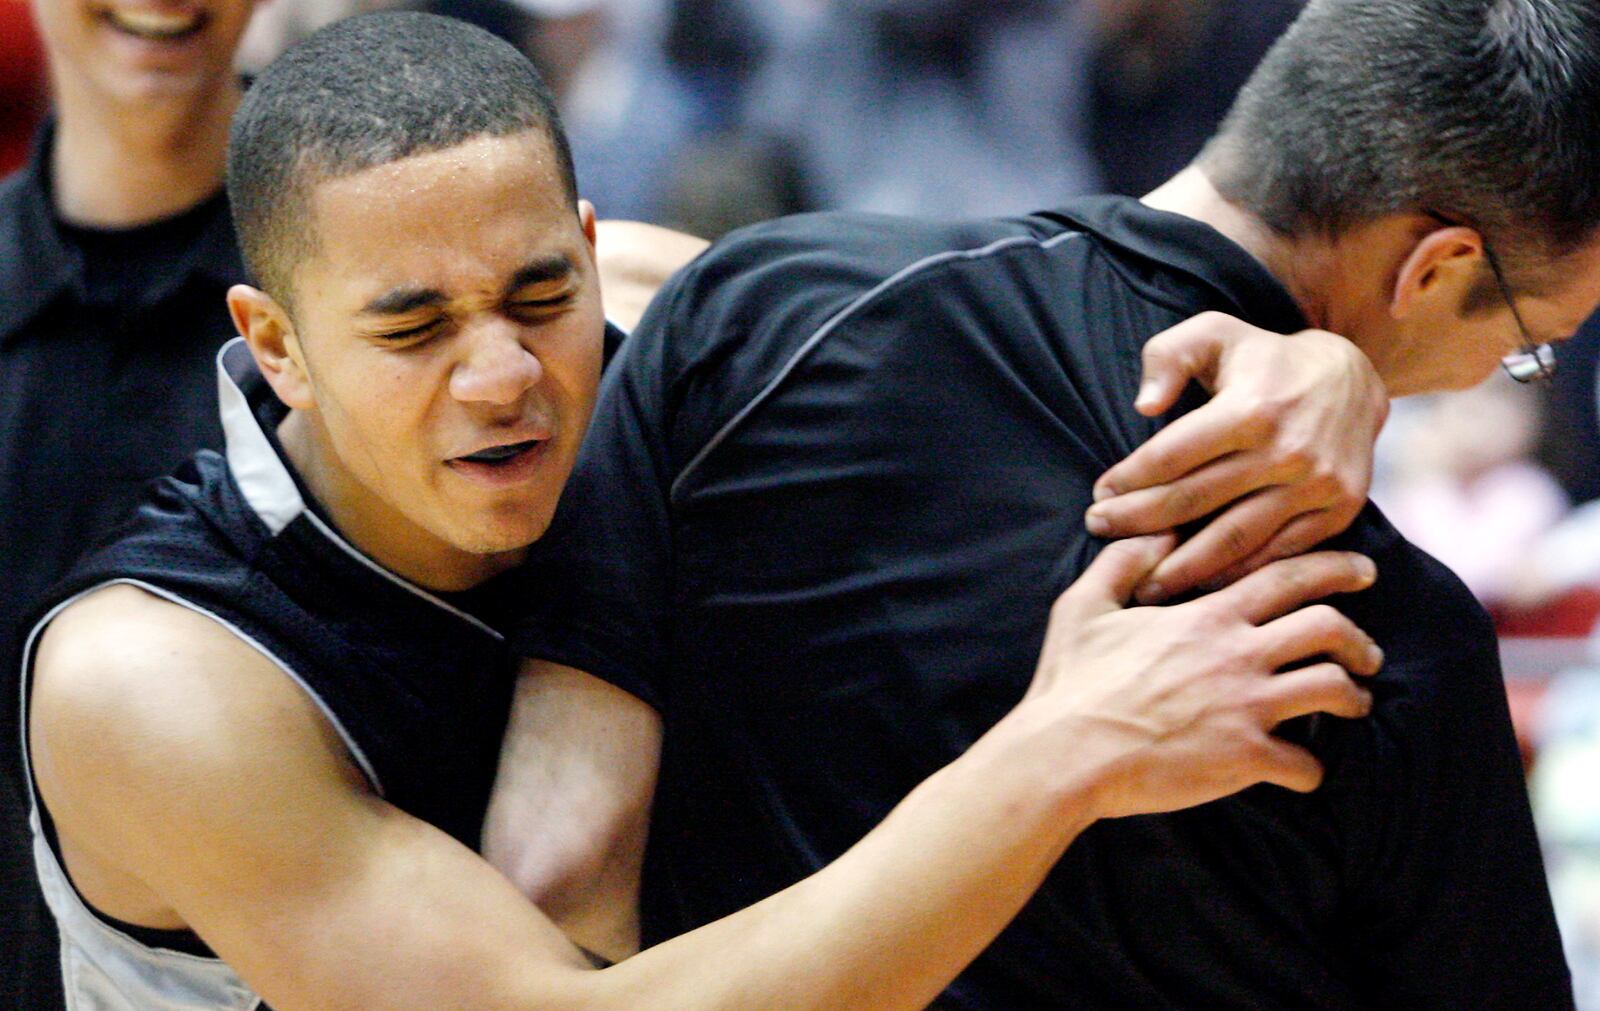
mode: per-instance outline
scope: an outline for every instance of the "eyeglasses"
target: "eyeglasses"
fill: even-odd
[[[1554,349],[1551,344],[1537,341],[1531,335],[1520,313],[1500,262],[1486,238],[1483,238],[1483,251],[1500,293],[1515,321],[1521,338],[1521,347],[1517,352],[1501,357],[1502,369],[1515,381],[1523,384],[1548,382],[1554,377],[1556,366]],[[1450,227],[1473,227],[1482,237],[1482,230],[1432,210],[1425,213]]]
[[[1517,383],[1548,383],[1555,374],[1555,351],[1551,344],[1536,341],[1531,335],[1519,311],[1499,260],[1485,239],[1483,251],[1499,290],[1517,325],[1523,344],[1518,352],[1502,357],[1502,369]]]

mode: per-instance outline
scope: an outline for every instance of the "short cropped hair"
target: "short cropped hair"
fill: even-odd
[[[1221,193],[1282,233],[1336,235],[1352,226],[1402,211],[1429,213],[1478,228],[1507,263],[1529,267],[1570,254],[1587,242],[1600,224],[1600,5],[1589,0],[1311,0],[1302,15],[1264,59],[1198,163]]]
[[[227,186],[237,237],[248,269],[255,282],[287,307],[293,299],[290,284],[295,263],[316,252],[309,214],[311,192],[316,184],[417,155],[447,149],[481,136],[502,137],[537,129],[550,140],[566,195],[576,208],[576,183],[570,148],[552,95],[529,60],[515,48],[480,29],[452,19],[414,12],[387,12],[350,17],[317,32],[272,63],[247,91],[232,124],[227,161]]]

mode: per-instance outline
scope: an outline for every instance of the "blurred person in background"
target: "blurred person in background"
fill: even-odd
[[[1447,565],[1487,607],[1510,603],[1527,556],[1537,542],[1560,521],[1570,507],[1560,485],[1532,457],[1540,422],[1540,400],[1499,374],[1478,387],[1454,395],[1404,401],[1397,408],[1379,444],[1382,480],[1375,481],[1372,496],[1406,537]]]
[[[769,40],[767,63],[751,83],[743,114],[747,129],[782,140],[794,152],[813,207],[956,216],[1027,212],[1097,188],[1099,180],[1086,140],[1084,96],[1089,39],[1074,5],[1066,0],[1022,0],[1004,5],[977,0],[837,0],[833,2],[750,5]]]
[[[1600,668],[1593,662],[1560,673],[1551,683],[1538,708],[1535,731],[1539,754],[1530,783],[1536,818],[1545,847],[1554,904],[1573,977],[1578,1008],[1600,1009],[1600,791],[1594,787],[1600,780]]]
[[[703,117],[694,95],[670,68],[662,51],[665,11],[659,0],[516,0],[536,20],[529,53],[555,92],[573,149],[581,190],[603,217],[656,222],[663,220],[663,203],[674,164],[686,153]]]
[[[222,189],[228,122],[243,92],[233,69],[234,50],[255,6],[253,0],[207,0],[172,8],[130,0],[35,0],[33,10],[48,59],[55,112],[38,133],[28,164],[0,186],[0,544],[0,586],[0,697],[16,693],[21,616],[40,593],[127,509],[137,488],[203,446],[220,447],[213,358],[232,330],[223,299],[228,287],[244,278]],[[57,1007],[60,1001],[56,950],[33,877],[19,756],[5,748],[0,771],[0,1006]],[[16,707],[0,705],[0,737],[16,735]]]
[[[250,76],[260,73],[268,64],[291,45],[308,36],[319,28],[365,9],[386,5],[380,0],[272,0],[260,5],[238,48],[236,64],[241,73]]]
[[[10,173],[26,162],[30,142],[46,108],[47,98],[43,49],[33,24],[31,11],[26,0],[0,0],[0,177]]]
[[[953,216],[1023,212],[1086,192],[1144,193],[1186,165],[1211,135],[1254,66],[1302,8],[1301,0],[1032,0],[1004,5],[965,0],[871,0],[865,3],[750,3],[732,12],[733,0],[680,0],[678,7],[735,17],[753,39],[742,46],[678,16],[672,38],[704,40],[723,63],[678,46],[678,63],[726,87],[748,86],[743,119],[749,131],[783,140],[797,158],[813,207]]]
[[[1527,546],[1507,586],[1505,603],[1515,611],[1528,612],[1556,604],[1562,598],[1576,590],[1600,590],[1600,501],[1590,501],[1571,511]]]
[[[1537,755],[1531,782],[1535,814],[1545,846],[1555,907],[1562,931],[1580,1009],[1600,1009],[1600,793],[1594,786],[1600,779],[1600,628],[1592,623],[1593,608],[1600,595],[1600,502],[1592,498],[1600,474],[1589,472],[1578,487],[1592,499],[1568,515],[1529,550],[1513,584],[1511,603],[1527,611],[1547,615],[1567,610],[1590,625],[1586,660],[1559,671],[1549,680],[1536,704],[1532,735]],[[1593,460],[1600,452],[1594,396],[1595,354],[1600,345],[1600,319],[1592,319],[1578,341],[1586,353],[1574,373],[1570,397],[1557,390],[1552,405],[1561,418],[1548,429],[1558,460]]]
[[[735,128],[740,97],[766,55],[769,40],[762,28],[769,14],[742,0],[669,0],[662,43],[664,53],[702,103],[709,129],[720,130]]]
[[[1551,387],[1545,410],[1539,456],[1562,485],[1571,501],[1581,504],[1600,498],[1600,415],[1596,409],[1595,377],[1600,368],[1600,316],[1590,320],[1574,339],[1562,349],[1563,365]]]

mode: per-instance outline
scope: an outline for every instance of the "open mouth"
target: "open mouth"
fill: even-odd
[[[193,36],[203,29],[209,17],[202,11],[174,12],[126,8],[107,8],[102,13],[102,18],[116,30],[145,40],[163,42],[177,41]]]
[[[531,440],[484,449],[471,455],[455,458],[463,462],[494,467],[503,467],[515,463],[525,455],[542,445],[542,440]]]

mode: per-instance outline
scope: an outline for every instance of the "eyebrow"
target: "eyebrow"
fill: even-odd
[[[360,310],[361,315],[399,315],[418,309],[438,305],[447,301],[445,295],[436,289],[415,287],[398,287],[376,297]]]
[[[360,314],[381,316],[400,315],[419,309],[441,305],[448,301],[447,295],[437,289],[412,286],[402,286],[390,290],[374,298],[360,310]],[[572,263],[565,255],[556,255],[529,262],[515,272],[503,290],[508,294],[530,285],[564,280],[576,271]]]
[[[575,268],[569,257],[558,254],[530,262],[522,267],[512,276],[505,289],[506,293],[510,294],[526,286],[566,279],[575,272]]]

